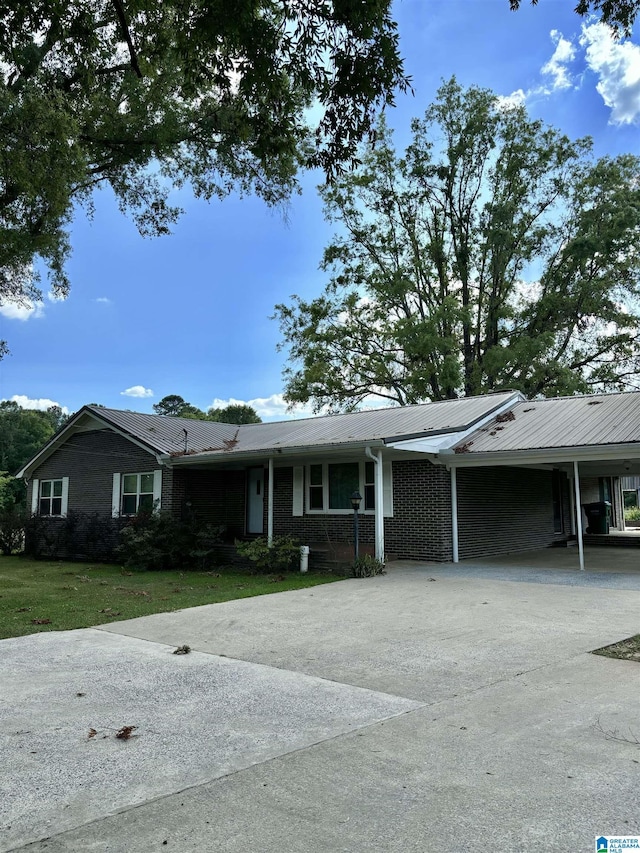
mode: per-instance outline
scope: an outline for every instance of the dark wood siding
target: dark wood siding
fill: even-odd
[[[106,514],[111,515],[113,478],[113,473],[136,473],[156,470],[161,467],[154,456],[111,430],[98,430],[74,434],[33,472],[31,479],[49,479],[69,476],[69,490],[68,507],[69,511]],[[31,482],[28,489],[28,506],[31,507]],[[163,482],[167,472],[163,469]]]

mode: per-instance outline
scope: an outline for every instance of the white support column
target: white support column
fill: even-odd
[[[378,450],[375,460],[376,465],[375,474],[375,558],[381,562],[385,561],[384,517],[384,489],[383,476],[382,451]]]
[[[450,470],[451,484],[451,508],[452,530],[452,556],[454,564],[459,562],[459,552],[457,502],[457,469],[453,466]]]
[[[274,471],[273,458],[269,458],[268,463],[268,496],[267,519],[267,535],[269,548],[273,542],[273,504],[274,482],[273,484]]]
[[[582,514],[580,491],[580,482],[579,477],[578,462],[574,460],[573,466],[574,468],[575,506],[575,513],[579,554],[580,570],[584,572],[584,548],[583,541]]]

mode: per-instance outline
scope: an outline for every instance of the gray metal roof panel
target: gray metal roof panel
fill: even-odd
[[[608,445],[640,442],[640,392],[622,393],[544,399],[517,403],[507,416],[501,416],[473,434],[464,442],[465,452],[472,453],[529,450],[553,448]]]
[[[397,439],[404,437],[468,429],[477,421],[515,397],[514,391],[478,397],[470,397],[412,406],[388,408],[304,419],[236,426],[211,422],[98,408],[91,409],[96,415],[101,416],[117,427],[151,446],[158,452],[181,456],[247,453],[309,447],[335,446],[371,441]],[[187,429],[187,454],[184,453],[185,442],[184,429]]]
[[[94,414],[105,419],[117,428],[148,445],[159,453],[168,454],[185,451],[185,428],[187,432],[187,450],[200,452],[206,448],[222,446],[225,440],[231,441],[238,430],[237,426],[209,421],[154,415],[96,407],[86,407]]]

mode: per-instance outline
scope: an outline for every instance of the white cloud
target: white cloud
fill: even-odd
[[[608,27],[600,23],[583,24],[580,45],[584,47],[587,65],[599,78],[596,88],[605,103],[611,110],[610,122],[617,125],[636,123],[640,118],[640,46],[627,40],[616,40]]]
[[[9,301],[0,303],[0,314],[9,319],[16,319],[22,321],[26,321],[32,318],[37,319],[44,316],[44,308],[42,302],[29,302],[21,303]]]
[[[148,389],[141,385],[136,385],[128,388],[124,391],[120,392],[121,395],[130,397],[139,398],[148,398],[154,396],[154,392],[150,389]]]
[[[573,84],[568,71],[567,65],[574,60],[576,51],[571,41],[565,39],[561,33],[556,30],[552,30],[550,34],[552,39],[556,45],[555,51],[550,59],[541,69],[541,73],[547,77],[551,78],[552,91],[561,90],[571,88]]]
[[[210,405],[213,408],[225,408],[230,405],[247,405],[252,407],[263,420],[288,420],[314,417],[328,414],[326,410],[317,413],[313,411],[310,405],[296,405],[290,410],[282,394],[273,394],[268,397],[251,399],[246,401],[233,398],[227,400],[215,398]],[[393,405],[390,401],[386,401],[372,394],[366,397],[360,405],[360,409],[377,409]]]
[[[112,304],[112,300],[106,297],[99,297],[95,299],[95,302],[98,303],[107,305],[111,305]]]
[[[528,94],[523,89],[519,89],[506,96],[497,96],[498,106],[499,110],[507,110],[511,108],[522,106],[525,102]]]
[[[43,411],[55,406],[60,408],[66,414],[70,413],[67,407],[61,405],[57,402],[47,398],[38,398],[34,399],[30,398],[25,395],[13,395],[10,399],[11,402],[16,402],[22,409],[31,409]]]

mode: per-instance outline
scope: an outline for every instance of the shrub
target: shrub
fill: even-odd
[[[197,563],[199,568],[204,568],[208,557],[213,553],[213,545],[219,541],[223,528],[200,524],[193,518],[186,520],[180,520],[167,513],[141,513],[134,517],[120,532],[120,543],[115,549],[115,556],[122,561],[126,567],[141,571],[186,568],[192,567]]]
[[[235,544],[237,553],[253,562],[258,570],[266,573],[286,571],[293,569],[300,558],[300,543],[291,536],[281,536],[273,538],[270,546],[266,537],[245,541],[236,540]]]
[[[356,578],[370,577],[378,575],[386,574],[385,570],[384,563],[370,555],[366,554],[360,556],[354,560],[351,570],[352,576]]]
[[[624,515],[626,521],[640,521],[640,507],[631,507],[626,509]]]
[[[25,529],[29,519],[29,516],[23,508],[15,507],[0,510],[0,549],[3,554],[8,556],[15,552],[23,550],[25,538]]]

